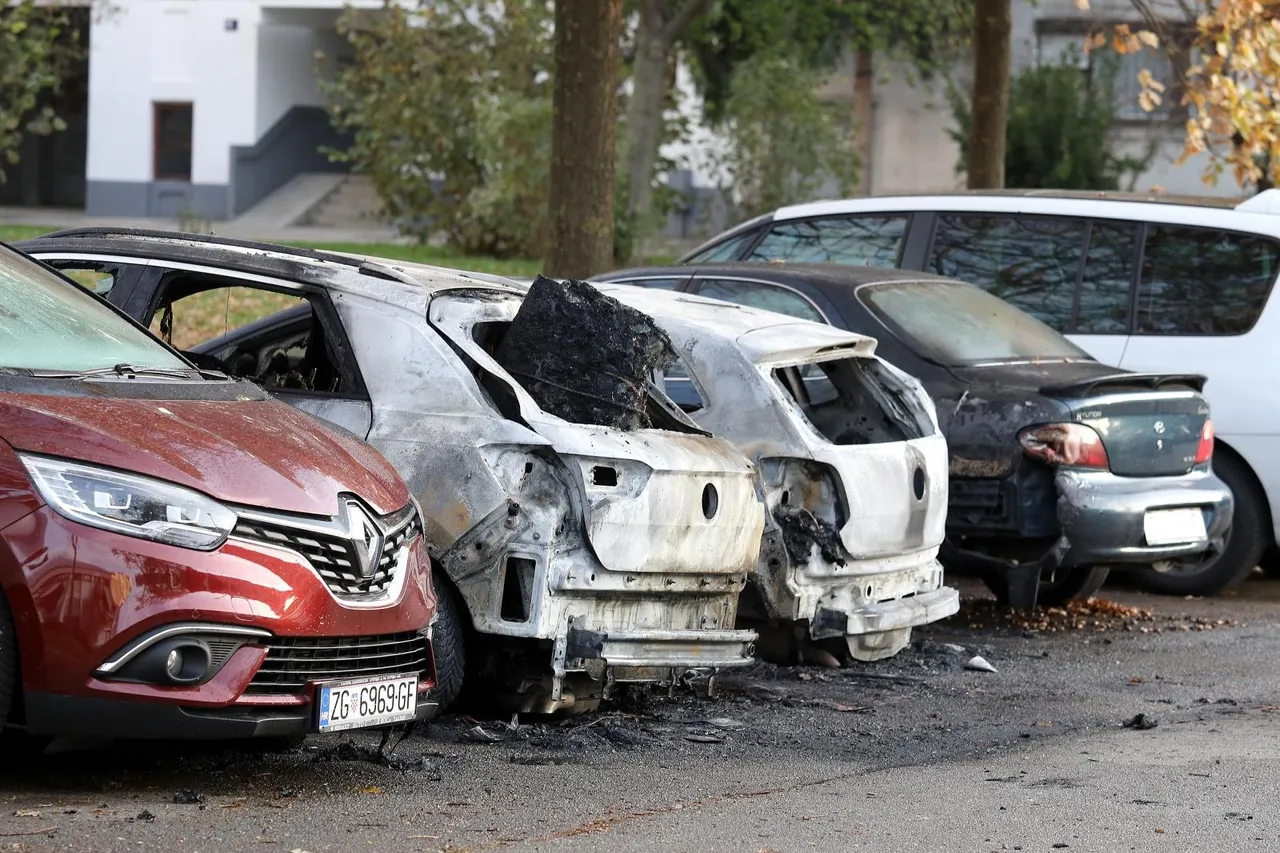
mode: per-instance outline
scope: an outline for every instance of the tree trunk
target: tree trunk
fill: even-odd
[[[712,0],[641,0],[633,73],[633,87],[627,118],[630,146],[628,152],[629,195],[626,214],[633,228],[633,255],[638,251],[646,233],[652,205],[652,181],[662,139],[666,98],[669,87],[669,61],[672,48],[682,32],[712,5]]]
[[[629,193],[627,216],[639,234],[644,231],[642,220],[649,216],[652,202],[652,180],[662,136],[668,59],[671,44],[666,40],[664,6],[663,0],[645,0],[641,5],[633,74],[633,88],[628,110],[627,128],[630,137],[629,158]]]
[[[564,278],[585,278],[611,267],[613,246],[614,154],[620,48],[622,0],[555,0],[553,126],[549,208],[551,244],[545,266],[548,275]]]
[[[1011,0],[975,0],[973,97],[967,167],[967,184],[969,189],[998,189],[1004,187],[1004,166],[1006,142],[1007,108],[1010,84],[1011,32]]]
[[[872,172],[871,151],[871,129],[873,105],[873,84],[872,53],[867,50],[857,50],[855,57],[855,63],[853,93],[854,103],[853,108],[854,138],[855,150],[859,159],[856,192],[860,195],[869,194],[872,188],[871,179]]]

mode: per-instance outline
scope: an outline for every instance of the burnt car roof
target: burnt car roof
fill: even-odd
[[[28,253],[72,250],[143,256],[173,262],[202,263],[249,273],[280,277],[299,282],[359,290],[363,278],[433,290],[454,289],[460,287],[499,288],[522,294],[526,287],[498,277],[427,265],[359,255],[204,235],[146,229],[91,227],[62,230],[13,244],[15,248]]]
[[[897,282],[933,281],[966,284],[961,280],[924,272],[891,268],[805,263],[724,262],[629,268],[597,276],[598,281],[614,281],[625,278],[657,278],[696,275],[701,279],[728,276],[785,284],[800,281],[840,287],[856,287],[864,285]]]
[[[661,317],[668,331],[677,328],[684,333],[732,342],[754,361],[802,358],[827,350],[838,350],[865,355],[873,353],[877,342],[875,338],[834,326],[690,294],[633,287],[619,283],[594,282],[601,291],[647,314]]]

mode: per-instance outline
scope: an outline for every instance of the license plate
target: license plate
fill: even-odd
[[[1181,508],[1175,509],[1146,511],[1144,518],[1144,530],[1148,546],[1156,546],[1203,541],[1207,538],[1206,528],[1202,511],[1197,508]]]
[[[375,677],[331,682],[318,685],[318,731],[331,732],[384,725],[411,720],[416,714],[418,675],[413,675]]]

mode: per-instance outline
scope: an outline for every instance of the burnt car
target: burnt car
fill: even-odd
[[[950,453],[950,489],[944,564],[979,571],[998,596],[1020,607],[1084,597],[1098,590],[1113,566],[1143,573],[1179,572],[1190,578],[1209,575],[1231,521],[1232,495],[1212,471],[1213,432],[1201,376],[1130,373],[1102,365],[1056,332],[1015,307],[978,288],[953,279],[908,271],[820,265],[702,264],[695,266],[627,270],[601,276],[599,280],[696,294],[830,324],[878,338],[880,356],[920,380],[933,398]]]
[[[766,530],[759,558],[739,607],[739,622],[761,631],[761,652],[783,662],[807,659],[811,643],[839,657],[870,661],[894,655],[908,644],[913,629],[958,612],[958,591],[944,585],[938,553],[944,538],[947,506],[948,452],[931,400],[918,381],[875,356],[876,340],[829,326],[715,300],[620,285],[597,285],[602,291],[656,319],[680,352],[681,361],[661,373],[670,396],[699,424],[734,443],[756,463],[765,500]]]
[[[645,387],[644,415],[625,425],[574,422],[551,412],[529,392],[539,384],[515,373],[545,370],[512,360],[508,332],[517,327],[527,288],[492,277],[336,254],[178,234],[87,229],[56,234],[24,244],[35,256],[69,273],[110,282],[106,297],[161,334],[199,364],[254,381],[285,402],[342,426],[372,444],[395,465],[420,503],[441,607],[435,633],[440,702],[446,706],[467,685],[479,700],[517,712],[572,712],[595,707],[616,682],[692,678],[753,661],[755,632],[735,628],[738,596],[759,552],[763,521],[751,463],[727,441],[707,435],[656,388]],[[565,346],[558,356],[610,361],[615,336],[606,334],[586,353]],[[635,318],[617,315],[620,329],[633,329]]]
[[[426,719],[436,711],[432,641],[436,604],[417,506],[390,464],[364,443],[278,402],[250,383],[195,367],[115,309],[55,273],[5,247],[0,249],[0,723],[39,736],[205,739],[283,738]]]

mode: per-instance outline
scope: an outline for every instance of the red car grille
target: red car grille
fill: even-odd
[[[332,638],[272,638],[264,643],[268,648],[268,653],[262,665],[245,691],[248,696],[293,696],[303,693],[309,683],[343,679],[414,673],[429,674],[433,668],[431,645],[426,636],[416,631],[377,636]]]
[[[402,551],[422,532],[416,512],[405,525],[387,535],[381,556],[370,577],[363,577],[358,567],[354,549],[350,540],[341,536],[300,529],[283,524],[275,524],[256,519],[242,519],[237,522],[233,536],[288,549],[304,557],[334,594],[344,597],[359,597],[380,594],[391,586]]]

